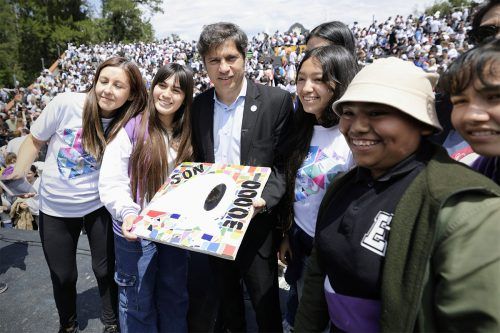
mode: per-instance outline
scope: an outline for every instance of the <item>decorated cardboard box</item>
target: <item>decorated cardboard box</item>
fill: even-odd
[[[166,183],[162,186],[148,205],[135,220],[132,230],[137,236],[157,242],[232,260],[236,258],[237,253],[253,214],[252,200],[260,196],[271,171],[269,167],[258,167],[207,163],[185,162],[174,169]]]

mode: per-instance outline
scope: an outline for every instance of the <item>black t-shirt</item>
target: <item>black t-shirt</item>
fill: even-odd
[[[410,156],[396,165],[388,172],[377,179],[373,179],[368,169],[358,167],[356,176],[340,190],[329,204],[317,225],[315,239],[317,250],[323,262],[332,287],[336,293],[349,296],[371,299],[380,299],[380,290],[382,266],[386,250],[391,220],[399,200],[410,184],[425,166],[427,160],[422,152]]]

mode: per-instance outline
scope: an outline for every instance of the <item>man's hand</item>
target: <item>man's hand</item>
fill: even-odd
[[[266,201],[262,198],[261,197],[253,199],[253,206],[254,210],[253,213],[252,218],[266,208]]]
[[[125,218],[122,225],[122,232],[125,238],[129,241],[135,241],[137,240],[137,236],[129,231],[132,229],[132,228],[134,220],[137,218],[137,215],[132,214],[125,217]]]

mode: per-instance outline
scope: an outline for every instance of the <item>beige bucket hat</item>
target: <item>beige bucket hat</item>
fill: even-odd
[[[443,130],[438,120],[435,108],[435,99],[433,89],[438,80],[439,75],[434,73],[426,73],[411,62],[402,60],[394,57],[375,60],[372,64],[366,66],[356,75],[348,87],[344,95],[332,105],[333,110],[340,111],[339,106],[344,103],[349,102],[360,102],[384,104],[396,108],[414,118],[433,127],[438,131]]]

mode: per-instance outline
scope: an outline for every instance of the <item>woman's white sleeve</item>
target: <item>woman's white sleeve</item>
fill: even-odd
[[[114,139],[107,145],[101,165],[98,187],[101,201],[105,206],[115,220],[123,221],[126,216],[133,214],[138,215],[140,211],[140,206],[133,200],[130,185],[130,179],[128,171],[129,167],[129,161],[132,150],[132,144],[125,130],[122,128]]]

